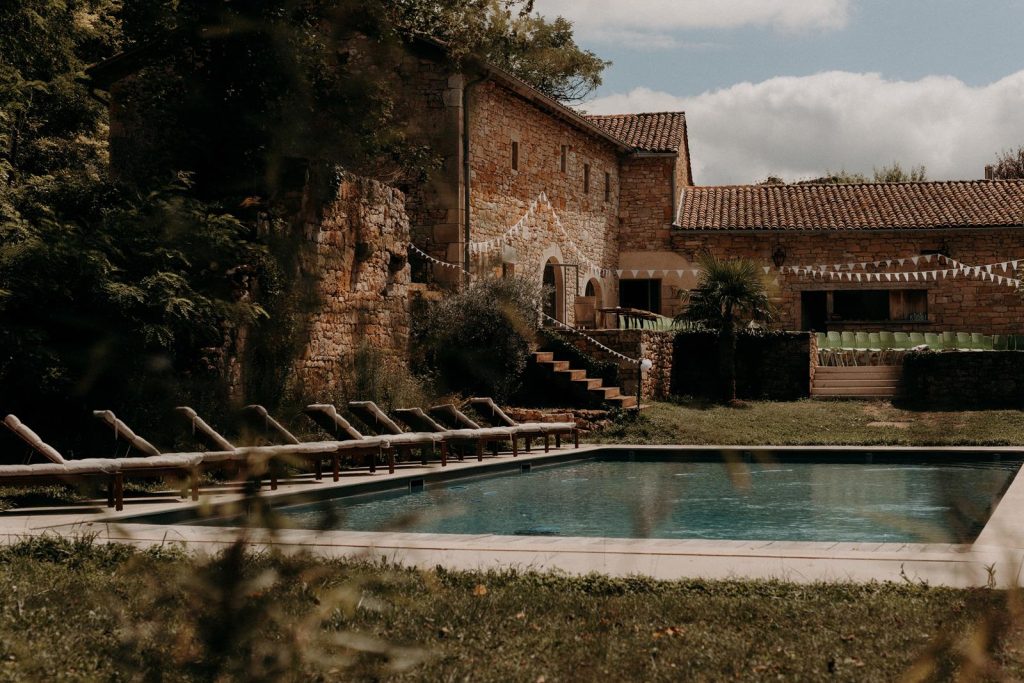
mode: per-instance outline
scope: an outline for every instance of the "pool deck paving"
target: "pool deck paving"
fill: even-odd
[[[1024,477],[1016,476],[973,545],[858,542],[741,541],[434,534],[398,532],[321,531],[297,529],[245,530],[246,540],[255,546],[333,557],[386,559],[408,566],[477,570],[510,568],[583,574],[595,572],[616,576],[645,575],[661,579],[775,579],[802,583],[824,581],[907,581],[959,587],[1020,585],[1024,557]],[[99,500],[48,508],[17,509],[0,512],[0,543],[43,534],[93,535],[101,542],[124,542],[142,547],[173,543],[201,552],[213,552],[236,541],[244,531],[237,528],[155,523],[138,518],[178,511],[189,513],[237,504],[242,498],[237,486],[227,485],[202,488],[199,503],[180,499],[175,492],[126,498],[124,512],[112,513]],[[591,445],[522,454],[515,460],[509,455],[451,463],[443,469],[438,462],[425,466],[404,464],[391,476],[383,469],[372,475],[364,470],[343,472],[339,483],[326,476],[318,482],[310,475],[283,481],[276,492],[262,491],[269,502],[289,503],[414,481],[469,476],[514,468],[583,459],[610,448],[635,451],[698,450],[694,447]],[[922,452],[1023,454],[1020,448],[809,447],[815,452],[869,450],[882,459],[886,453]],[[790,447],[703,447],[699,449],[760,452],[801,450]]]

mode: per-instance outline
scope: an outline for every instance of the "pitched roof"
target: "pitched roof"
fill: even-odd
[[[605,129],[631,147],[642,152],[678,152],[683,143],[686,127],[685,114],[681,112],[658,112],[650,113],[612,115],[586,115],[587,119]]]
[[[963,181],[830,185],[778,185],[699,187],[685,187],[677,228],[709,230],[827,230],[910,229],[1024,226],[1024,180],[1007,181]]]

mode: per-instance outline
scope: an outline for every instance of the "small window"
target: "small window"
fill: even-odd
[[[838,290],[833,293],[833,314],[842,320],[859,321],[884,321],[890,319],[890,298],[888,290]]]
[[[585,163],[584,168],[584,193],[588,194],[590,190],[590,165]]]
[[[604,177],[604,201],[609,202],[611,198],[611,176],[609,172],[605,172]]]
[[[560,152],[560,171],[566,174],[567,168],[568,145],[561,145]]]
[[[512,170],[519,170],[519,144],[516,140],[511,143],[511,160]]]
[[[628,279],[619,281],[619,307],[644,310],[656,313],[661,313],[661,301],[662,281],[658,279]]]

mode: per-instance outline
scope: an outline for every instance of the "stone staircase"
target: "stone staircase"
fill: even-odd
[[[555,380],[565,384],[573,389],[573,394],[586,397],[588,404],[612,408],[628,409],[637,407],[637,400],[636,396],[623,395],[618,387],[604,387],[601,379],[588,378],[585,370],[572,368],[569,361],[555,360],[553,352],[534,352],[533,357],[534,361],[543,371],[552,375]]]
[[[831,367],[821,366],[816,367],[811,392],[812,398],[829,398],[876,399],[890,400],[898,395],[902,374],[902,366],[897,365]]]

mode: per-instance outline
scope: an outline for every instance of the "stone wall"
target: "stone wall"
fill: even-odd
[[[736,364],[737,396],[742,399],[793,400],[809,397],[817,350],[813,335],[799,332],[770,332],[762,334],[739,334],[737,341]],[[716,399],[720,397],[718,341],[716,332],[680,332],[675,337],[670,390],[672,395],[688,395]]]
[[[669,397],[672,371],[674,333],[648,330],[588,330],[587,335],[604,345],[630,358],[651,360],[654,366],[643,376],[642,397],[646,400],[663,400]],[[637,390],[637,378],[639,370],[637,364],[627,362],[600,348],[584,337],[575,335],[565,337],[579,348],[599,361],[614,362],[619,365],[618,378],[622,394],[635,395]]]
[[[584,294],[587,282],[594,278],[604,303],[615,303],[617,287],[613,271],[618,261],[619,164],[615,147],[575,128],[493,82],[484,82],[472,90],[470,118],[471,180],[471,223],[474,242],[500,237],[528,211],[531,203],[544,192],[560,218],[562,229],[558,227],[549,209],[539,208],[527,225],[527,232],[486,253],[473,255],[472,272],[499,275],[511,269],[516,274],[541,279],[543,267],[551,259],[560,264],[580,264],[579,283],[574,283],[575,269],[556,269],[556,276],[562,277],[568,321],[573,321],[573,296]],[[594,264],[606,269],[604,276],[589,274],[584,264]],[[518,171],[512,168],[512,143],[518,144]],[[590,191],[584,191],[584,166],[590,165]],[[561,146],[567,146],[566,170],[561,170]],[[608,173],[610,192],[606,202],[604,174]]]
[[[772,266],[772,254],[779,246],[785,251],[785,266],[831,264],[917,256],[928,250],[941,250],[965,265],[983,265],[1015,259],[1024,260],[1024,231],[1011,229],[980,229],[937,231],[855,231],[843,232],[761,231],[748,233],[676,230],[671,237],[674,250],[691,262],[700,251],[708,250],[724,258],[746,257],[766,266]],[[988,334],[1012,334],[1024,331],[1024,299],[1008,286],[961,276],[936,282],[866,283],[830,281],[788,273],[779,275],[774,269],[769,277],[769,291],[779,310],[778,328],[801,329],[801,292],[814,290],[889,289],[927,290],[928,322],[901,323],[891,322],[861,324],[837,323],[829,329],[882,329],[907,332],[964,331]],[[908,261],[903,268],[894,267],[884,272],[938,269],[937,265],[914,266]]]
[[[351,379],[353,354],[359,345],[365,343],[379,350],[387,357],[403,362],[408,358],[410,272],[407,256],[409,225],[402,192],[376,181],[344,175],[338,186],[336,196],[322,207],[317,216],[306,221],[299,256],[300,274],[315,304],[305,320],[305,346],[295,363],[292,392],[308,401],[321,400],[347,394],[347,384]]]
[[[674,193],[676,156],[639,156],[625,159],[622,164],[620,248],[624,251],[642,250],[661,250],[670,248],[670,228],[673,221]]]
[[[905,358],[902,386],[902,400],[909,406],[917,408],[947,408],[959,410],[973,408],[1024,408],[1024,351],[986,351],[981,352],[920,352],[908,353]]]

